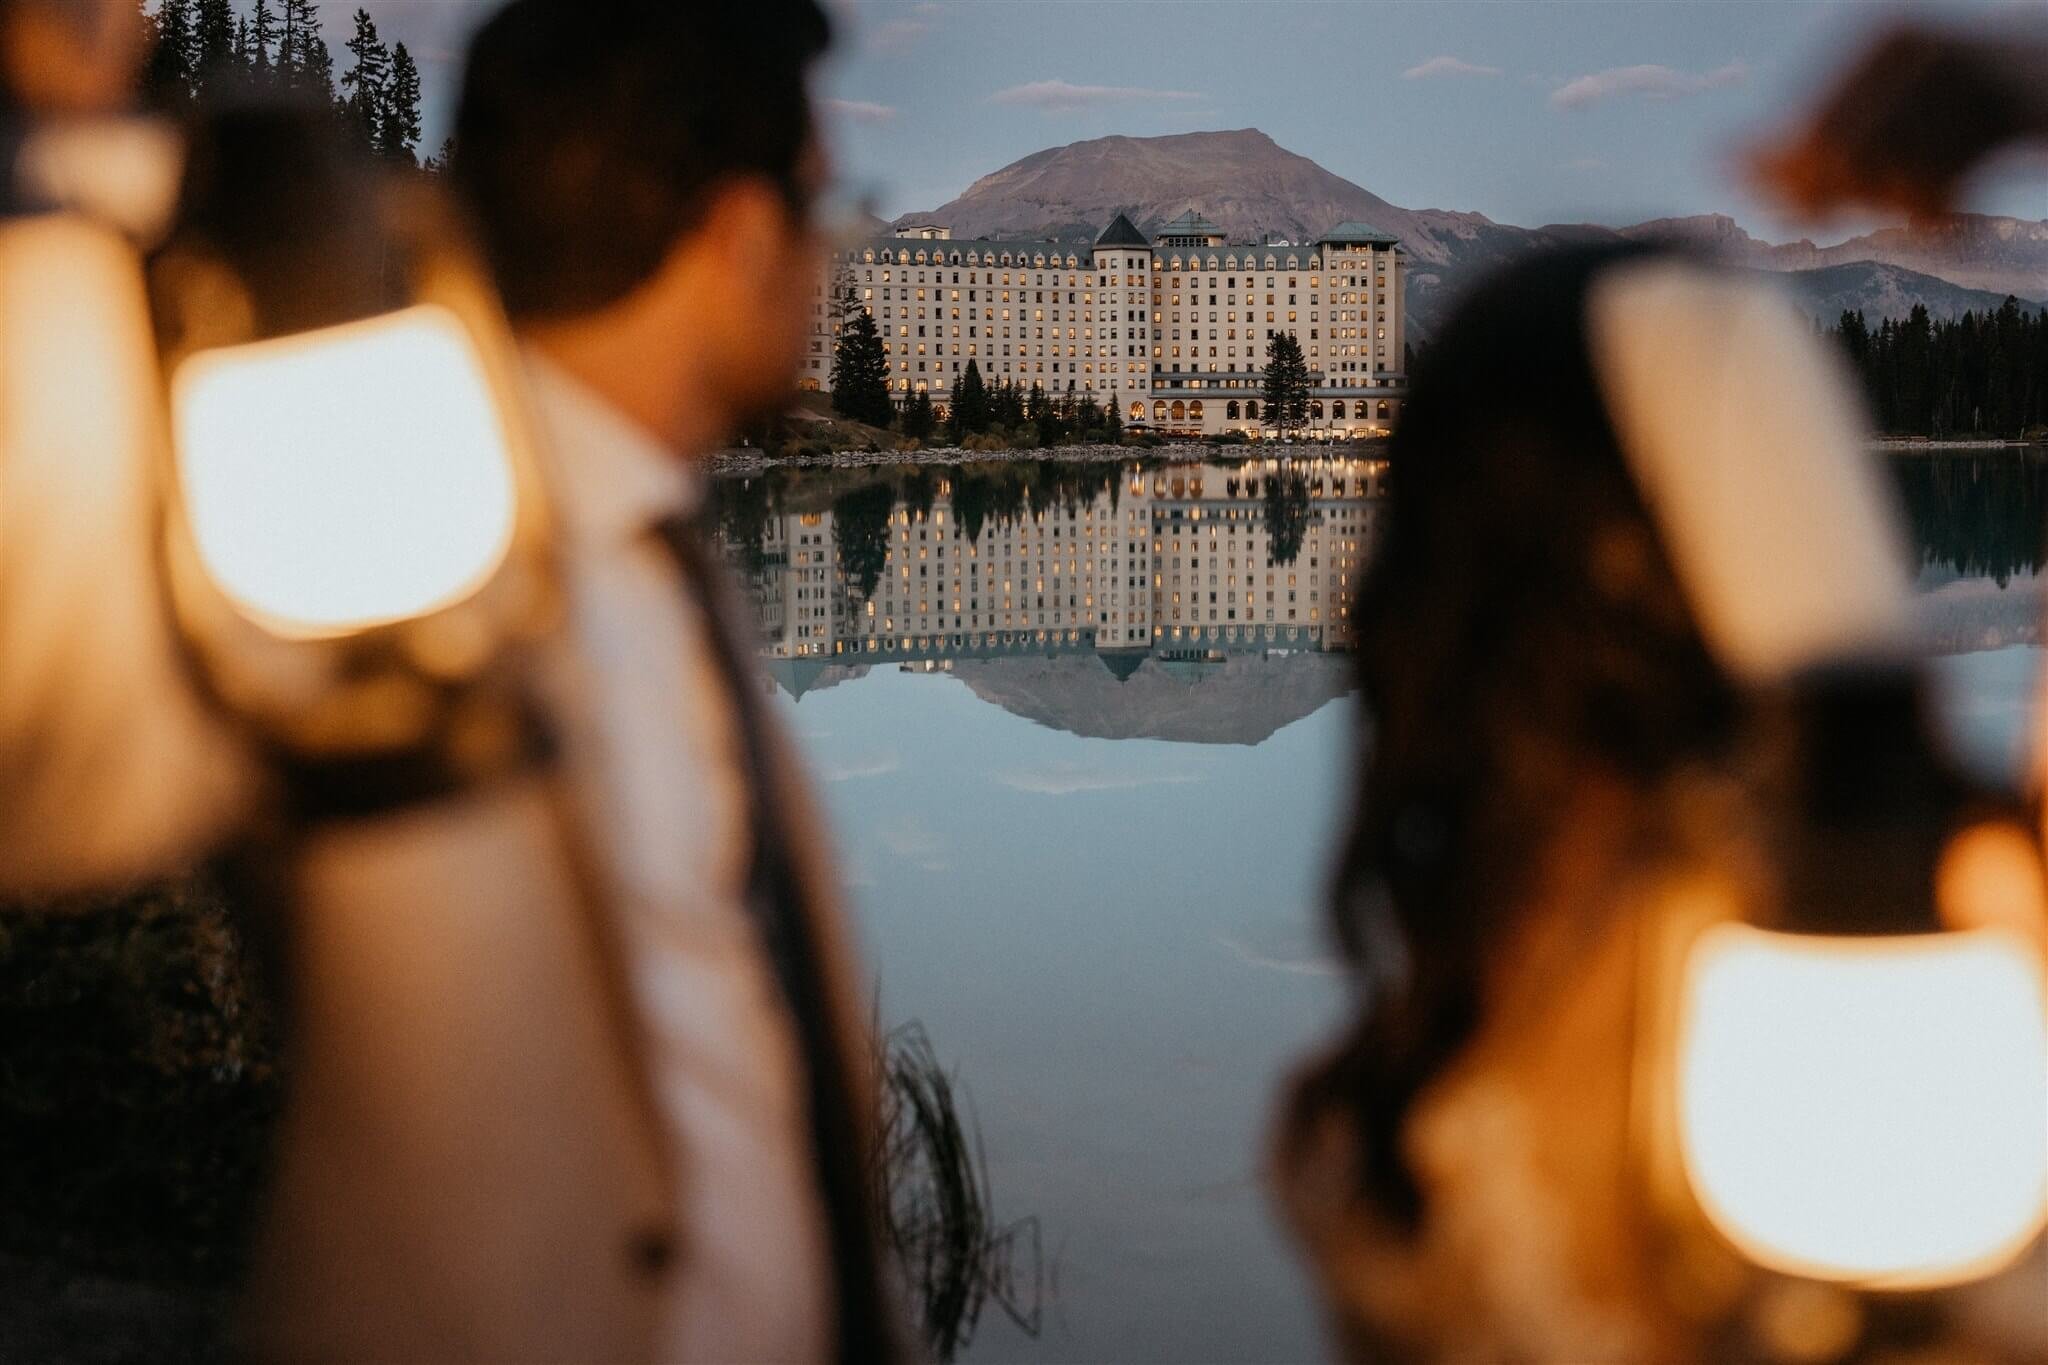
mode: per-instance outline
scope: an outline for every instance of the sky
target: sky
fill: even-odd
[[[841,36],[818,82],[842,176],[886,216],[939,206],[983,174],[1045,147],[1112,134],[1144,135],[1251,127],[1402,207],[1475,210],[1503,223],[1628,222],[1675,214],[1727,212],[1758,235],[1832,240],[1868,224],[1791,224],[1746,194],[1734,167],[1743,145],[1816,96],[1856,44],[1902,11],[1983,26],[2041,11],[2040,0],[1939,0],[1908,6],[1829,0],[1605,0],[1436,0],[1429,4],[1352,0],[828,0]],[[427,145],[438,145],[459,73],[462,39],[494,0],[363,0],[389,38],[403,38],[421,61],[427,86]],[[2048,176],[2040,162],[1996,175],[1974,192],[1970,208],[2048,219]],[[327,22],[338,53],[341,8]]]

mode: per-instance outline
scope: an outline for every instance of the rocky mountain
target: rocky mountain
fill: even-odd
[[[1704,215],[1687,218],[1658,220],[1619,230],[1621,235],[1636,238],[1660,236],[1690,240],[1740,263],[1782,271],[1803,271],[1868,261],[1899,267],[1977,290],[2037,300],[2048,296],[2048,222],[1979,215],[1958,215],[1933,225],[1886,228],[1824,247],[1807,240],[1775,245],[1753,237],[1726,215]]]
[[[1844,311],[1861,310],[1867,319],[1906,317],[1916,304],[1925,307],[1934,318],[1952,318],[1966,311],[1986,312],[1997,309],[2009,294],[2003,292],[1965,287],[1941,278],[1896,266],[1865,260],[1841,265],[1777,272],[1782,284],[1808,315],[1832,325]]]
[[[1235,239],[1309,239],[1346,219],[1359,219],[1401,237],[1411,257],[1409,302],[1417,333],[1426,336],[1459,286],[1530,250],[1562,242],[1660,236],[1683,238],[1753,268],[1795,273],[1792,288],[1801,298],[1826,299],[1829,319],[1850,306],[1877,317],[1921,301],[1939,315],[1961,310],[1953,303],[1971,290],[2048,300],[2048,223],[1965,214],[1933,229],[1886,229],[1830,246],[1763,243],[1721,214],[1662,220],[1619,229],[1580,223],[1529,228],[1499,223],[1477,213],[1399,207],[1278,144],[1257,128],[1139,138],[1114,135],[1042,150],[980,178],[950,203],[895,220],[941,223],[963,237],[1046,237],[1086,242],[1120,211],[1148,230],[1191,208],[1218,223]],[[1827,272],[1868,262],[1891,270],[1801,278],[1805,272]]]
[[[952,673],[981,699],[1044,726],[1091,738],[1155,738],[1180,742],[1253,745],[1351,691],[1352,672],[1346,655],[1305,652],[1264,657],[1242,654],[1217,663],[1172,662],[1147,656],[1129,671],[1111,669],[1102,657],[1089,655],[956,662]]]

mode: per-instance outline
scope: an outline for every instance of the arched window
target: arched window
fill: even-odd
[[[1325,417],[1324,405],[1321,400],[1314,400],[1310,406],[1310,415],[1312,420],[1320,421]]]
[[[1129,419],[1134,422],[1142,421],[1144,413],[1143,402],[1134,400],[1130,405]]]
[[[1333,400],[1331,408],[1331,415],[1333,420],[1344,420],[1346,416],[1346,406],[1344,400]]]
[[[1176,422],[1186,421],[1186,411],[1185,404],[1179,399],[1172,401],[1171,408],[1171,419]]]
[[[1166,420],[1168,411],[1166,402],[1162,400],[1155,400],[1154,407],[1154,421],[1161,422]]]
[[[1245,404],[1245,417],[1249,420],[1256,420],[1259,416],[1259,400],[1247,400]]]
[[[1229,400],[1226,405],[1226,420],[1237,420],[1240,416],[1240,404],[1235,400]]]
[[[1377,405],[1377,417],[1381,420],[1388,420],[1390,413],[1389,403],[1385,400],[1380,400]]]
[[[1194,400],[1189,403],[1188,415],[1191,420],[1200,420],[1203,415],[1203,405],[1201,400]]]

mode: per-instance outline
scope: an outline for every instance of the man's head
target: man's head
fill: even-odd
[[[829,43],[829,24],[815,0],[749,0],[745,5],[623,0],[593,6],[564,0],[512,0],[478,34],[470,51],[457,125],[454,178],[471,211],[509,314],[522,331],[631,339],[649,368],[676,367],[725,423],[740,422],[780,403],[794,380],[819,259],[809,214],[825,173],[806,89],[806,69]]]

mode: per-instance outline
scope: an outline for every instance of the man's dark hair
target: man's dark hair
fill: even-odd
[[[453,177],[470,210],[508,311],[515,317],[576,315],[616,302],[653,274],[677,239],[700,221],[721,183],[737,176],[765,176],[801,209],[797,168],[812,129],[805,70],[830,42],[829,22],[816,0],[512,0],[479,31],[471,45],[456,126]]]

